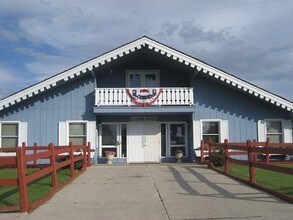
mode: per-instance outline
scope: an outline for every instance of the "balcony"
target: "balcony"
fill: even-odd
[[[181,87],[166,87],[162,88],[95,88],[95,107],[106,106],[150,106],[148,105],[157,106],[190,106],[194,104],[193,92],[193,88]]]

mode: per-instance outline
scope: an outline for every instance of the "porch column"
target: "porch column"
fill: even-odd
[[[193,112],[192,115],[192,132],[193,148],[193,155],[194,155],[193,159],[195,159],[195,153],[194,149],[200,147],[201,143],[201,124],[199,120],[196,120],[195,112]]]

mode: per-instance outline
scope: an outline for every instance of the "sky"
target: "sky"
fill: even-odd
[[[293,0],[287,0],[123,0],[51,0],[0,0],[0,98],[20,90],[83,62],[143,36],[147,36],[153,39],[199,59],[289,100],[293,101]]]

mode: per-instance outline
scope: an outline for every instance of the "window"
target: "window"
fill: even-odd
[[[282,122],[280,121],[267,121],[266,124],[266,130],[267,136],[270,140],[270,142],[275,143],[279,143],[283,142]]]
[[[265,142],[267,137],[271,138],[270,139],[270,142],[277,142],[292,143],[292,120],[274,119],[268,119],[264,120],[259,120],[258,123],[258,141],[263,142]]]
[[[159,71],[155,70],[132,70],[127,72],[127,86],[132,88],[147,87],[158,87],[159,85]]]
[[[197,148],[201,146],[201,141],[203,140],[207,143],[210,137],[214,142],[221,142],[223,143],[225,139],[229,139],[229,122],[228,120],[216,119],[204,119],[202,120],[194,120],[193,123],[193,143],[195,148]]]
[[[69,123],[69,142],[72,142],[74,146],[75,145],[83,145],[84,141],[86,141],[86,123]]]
[[[166,140],[166,124],[161,124],[161,156],[164,157],[166,156],[166,149],[167,145]]]
[[[27,122],[9,121],[5,121],[1,122],[0,120],[0,147],[6,148],[7,147],[16,147],[20,146],[23,142],[27,143],[27,130],[28,124]]]
[[[176,124],[170,124],[170,155],[174,157],[177,150],[181,150],[182,151],[184,156],[188,155],[187,154],[186,147],[186,125],[183,123],[180,123]]]
[[[18,123],[6,123],[8,124],[2,123],[1,126],[1,147],[5,148],[15,147],[19,146],[18,139],[19,134],[18,130]]]
[[[121,157],[127,157],[127,125],[125,124],[121,124]]]
[[[79,120],[81,121],[71,121],[59,122],[59,140],[58,142],[60,146],[66,146],[68,145],[70,141],[72,141],[74,145],[82,145],[84,141],[89,142],[90,142],[92,150],[93,149],[95,149],[96,145],[96,121],[83,121]]]
[[[203,121],[202,124],[202,137],[205,143],[208,143],[210,139],[213,142],[218,143],[220,141],[219,122],[215,121]]]
[[[116,154],[115,156],[117,156],[117,148],[118,143],[117,138],[118,128],[118,124],[102,124],[101,128],[102,138],[102,156],[105,157],[105,151],[114,151]]]

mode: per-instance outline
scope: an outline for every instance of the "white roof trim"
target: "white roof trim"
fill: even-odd
[[[238,89],[253,95],[259,98],[289,111],[293,112],[293,103],[285,99],[264,90],[247,82],[211,66],[194,58],[146,37],[141,38],[95,58],[63,72],[25,89],[6,98],[0,101],[0,110],[1,110],[24,100],[34,95],[42,92],[56,86],[58,81],[67,81],[87,72],[87,70],[91,70],[111,61],[140,49],[146,45],[148,49],[158,52],[163,56],[166,56],[186,65],[190,65],[191,68],[196,68],[197,70],[209,75]]]

